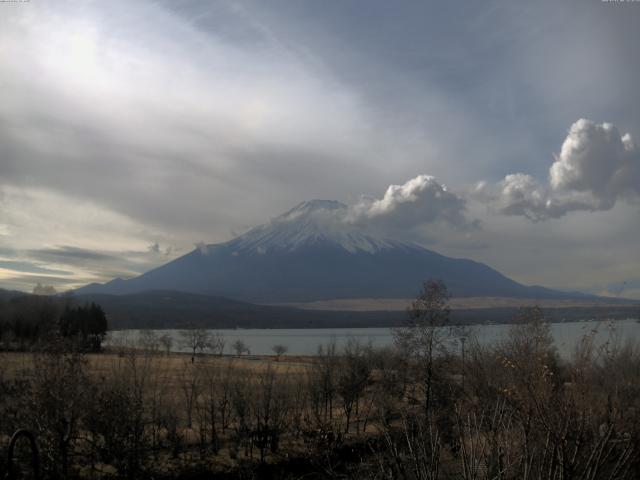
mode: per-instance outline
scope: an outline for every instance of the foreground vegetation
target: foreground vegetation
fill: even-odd
[[[0,359],[0,437],[2,470],[7,470],[6,450],[11,433],[22,427],[34,432],[39,448],[40,465],[44,478],[338,478],[409,479],[634,479],[640,477],[640,351],[636,344],[617,341],[614,334],[605,345],[595,345],[595,332],[584,337],[570,360],[559,359],[541,311],[528,310],[501,343],[488,347],[481,346],[471,337],[454,347],[440,327],[448,323],[447,294],[439,284],[429,282],[411,309],[408,327],[398,330],[396,349],[376,349],[352,342],[339,352],[332,344],[321,347],[317,356],[305,358],[278,356],[253,360],[238,356],[167,354],[151,342],[144,349],[91,355],[63,338],[52,339],[33,353],[4,353]],[[28,447],[19,443],[17,469],[29,471]]]

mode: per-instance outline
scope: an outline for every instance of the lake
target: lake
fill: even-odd
[[[347,328],[345,329],[231,329],[209,330],[213,333],[221,333],[226,341],[225,353],[232,353],[231,344],[237,340],[241,340],[249,347],[251,355],[273,355],[273,345],[285,345],[290,355],[316,355],[319,346],[335,342],[339,349],[351,339],[377,347],[393,345],[392,328]],[[618,344],[640,339],[640,321],[633,319],[610,321],[592,321],[551,323],[551,331],[558,351],[564,357],[570,356],[579,340],[587,333],[597,330],[596,340],[600,345],[609,340]],[[481,345],[493,344],[504,338],[512,326],[504,324],[494,325],[477,325],[468,327]],[[119,345],[140,346],[141,330],[110,331],[105,344],[113,346]],[[189,348],[185,347],[179,330],[153,330],[157,336],[169,334],[173,340],[172,352],[188,352]]]

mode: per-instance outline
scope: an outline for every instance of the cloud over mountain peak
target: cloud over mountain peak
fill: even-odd
[[[448,190],[446,186],[439,183],[433,176],[422,174],[409,180],[402,185],[390,185],[381,199],[364,197],[356,204],[351,207],[347,220],[353,223],[361,223],[370,222],[398,228],[409,228],[420,225],[438,222],[443,222],[458,226],[466,224],[465,211],[466,200]]]

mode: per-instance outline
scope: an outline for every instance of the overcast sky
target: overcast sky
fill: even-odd
[[[374,1],[104,1],[84,2],[32,0],[24,3],[0,3],[0,287],[31,291],[38,281],[62,290],[89,282],[135,275],[192,250],[195,244],[223,242],[309,198],[335,199],[350,205],[359,222],[372,220],[389,211],[393,235],[405,236],[443,254],[482,261],[522,283],[640,298],[640,55],[640,3],[593,0],[404,2]]]

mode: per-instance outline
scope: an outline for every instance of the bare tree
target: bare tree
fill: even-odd
[[[250,399],[251,444],[259,449],[260,455],[260,461],[264,462],[267,449],[272,446],[273,452],[277,451],[278,445],[280,422],[283,414],[281,402],[284,392],[282,386],[279,384],[275,373],[269,365],[267,369],[259,374],[253,383]]]
[[[240,339],[237,339],[232,345],[233,350],[235,351],[237,356],[241,356],[245,352],[249,353],[249,349],[245,342]]]
[[[252,452],[253,446],[250,441],[251,431],[251,426],[250,422],[252,391],[254,387],[253,382],[254,373],[246,369],[235,369],[229,396],[233,418],[233,425],[234,429],[233,436],[234,444],[233,451],[235,452],[244,447],[245,456],[248,456]]]
[[[143,356],[138,355],[136,351],[131,351],[124,360],[114,365],[110,376],[103,379],[93,394],[89,415],[84,426],[91,436],[99,461],[113,464],[122,478],[135,478],[147,460],[148,448],[153,440],[147,433],[156,434],[154,426],[149,420],[155,420],[156,403],[160,397],[161,384],[166,380],[157,374],[162,370],[155,368],[153,354],[147,350]]]
[[[345,416],[345,433],[349,433],[352,414],[358,415],[360,400],[370,379],[371,369],[370,359],[366,357],[365,351],[359,343],[354,340],[350,340],[345,347],[341,367],[338,374],[337,390],[343,401],[343,408]],[[357,427],[359,431],[359,423]]]
[[[211,335],[205,328],[189,328],[191,329],[182,330],[180,334],[182,338],[182,345],[186,348],[190,348],[193,357],[198,353],[202,353],[211,346]]]
[[[179,375],[180,387],[182,391],[188,428],[192,427],[193,412],[199,393],[201,386],[201,374],[194,364],[190,363],[185,363]]]
[[[87,361],[84,355],[75,351],[65,351],[54,345],[47,352],[34,356],[34,365],[31,396],[33,419],[45,462],[45,468],[52,477],[67,478],[70,472],[71,462],[77,448],[77,443],[80,438],[82,420],[86,416],[90,399],[92,385],[87,372]]]
[[[202,371],[201,377],[202,381],[201,395],[198,396],[196,406],[200,422],[201,443],[210,445],[214,453],[217,453],[220,447],[221,436],[228,425],[230,412],[230,393],[231,379],[234,374],[234,366],[230,362],[209,362],[198,365]]]
[[[305,433],[314,436],[321,432],[332,430],[334,403],[337,391],[337,382],[339,363],[335,342],[333,341],[324,346],[320,344],[317,355],[314,357],[313,366],[305,371],[306,382],[305,386],[308,404],[303,413],[305,425],[312,428]]]
[[[226,344],[226,341],[222,333],[216,332],[211,338],[210,342],[209,347],[213,353],[219,356],[223,355]]]
[[[279,345],[275,345],[272,347],[272,351],[276,354],[277,358],[277,360],[280,360],[280,357],[286,353],[288,351],[288,347],[284,345],[278,344]]]
[[[171,350],[173,343],[173,339],[169,334],[165,333],[159,337],[158,341],[161,346],[164,350],[168,356],[171,351]]]
[[[422,372],[422,382],[424,389],[424,412],[428,415],[432,398],[432,387],[434,372],[434,361],[436,350],[446,348],[443,340],[446,335],[443,328],[449,324],[450,310],[448,305],[449,297],[446,285],[441,280],[429,280],[424,283],[421,291],[408,309],[408,318],[405,326],[394,330],[395,341],[398,347],[406,351],[417,361]]]
[[[152,330],[144,330],[140,333],[139,342],[140,346],[146,351],[150,353],[156,353],[160,345],[159,339],[157,334]]]

